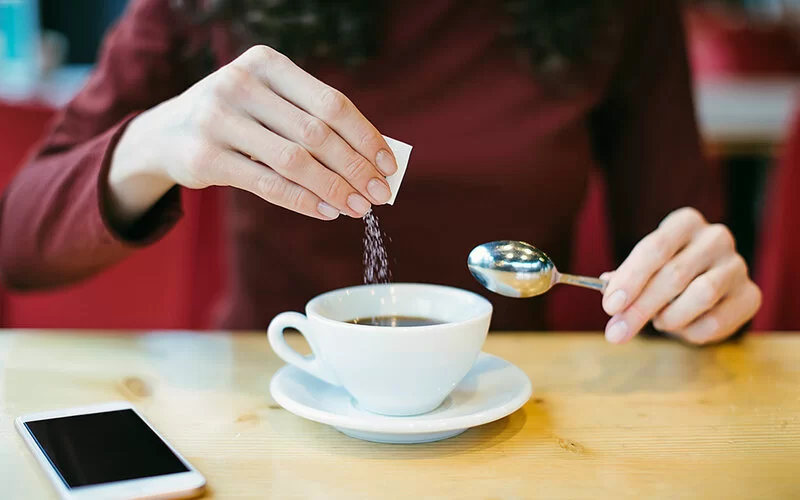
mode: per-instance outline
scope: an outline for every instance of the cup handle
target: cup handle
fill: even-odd
[[[268,338],[273,351],[286,362],[330,384],[340,386],[339,382],[333,372],[317,354],[313,340],[309,335],[309,326],[307,317],[299,313],[293,312],[284,312],[275,317],[268,326]],[[303,356],[290,347],[285,341],[284,332],[287,328],[293,328],[299,331],[308,341],[313,353],[310,357]]]

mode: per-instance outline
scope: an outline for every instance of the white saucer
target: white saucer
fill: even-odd
[[[349,394],[343,389],[326,383],[291,365],[283,366],[271,380],[270,391],[275,401],[287,410],[301,417],[332,426],[348,436],[372,442],[401,444],[433,442],[453,437],[471,428],[498,420],[516,411],[526,403],[532,394],[532,385],[526,374],[514,365],[496,356],[481,353],[473,368],[439,408],[427,414],[408,417],[391,417],[379,415],[359,409]]]

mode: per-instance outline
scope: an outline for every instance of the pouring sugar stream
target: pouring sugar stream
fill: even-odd
[[[363,259],[364,269],[363,282],[366,284],[387,283],[391,281],[391,272],[389,268],[389,262],[385,239],[385,235],[380,227],[377,215],[370,209],[363,217],[365,225],[365,233],[363,243]],[[390,187],[391,197],[387,204],[393,205],[397,195],[409,162],[412,146],[397,140],[383,136],[395,156],[398,170],[392,175],[385,178]]]

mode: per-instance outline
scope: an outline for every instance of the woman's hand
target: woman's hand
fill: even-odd
[[[124,223],[135,221],[175,184],[191,188],[203,188],[214,185],[234,187],[248,191],[273,204],[322,220],[333,220],[341,213],[354,217],[362,217],[373,204],[384,204],[390,199],[390,189],[384,177],[395,173],[397,166],[390,149],[379,132],[343,94],[309,75],[281,54],[265,46],[256,46],[178,96],[144,113],[132,121],[115,150],[109,175],[111,197],[116,217]]]
[[[629,256],[616,271],[608,274],[609,283],[603,298],[603,308],[612,317],[607,326],[605,336],[610,342],[621,343],[630,339],[651,321],[656,329],[695,344],[703,344],[721,341],[734,333],[755,315],[761,304],[761,292],[755,283],[749,279],[745,260],[736,252],[734,238],[725,225],[708,223],[696,209],[683,208],[668,215],[656,230],[638,243]]]

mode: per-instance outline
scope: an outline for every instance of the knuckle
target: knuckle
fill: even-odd
[[[212,185],[213,169],[219,169],[222,155],[222,151],[198,140],[198,143],[188,148],[186,163],[186,171],[191,181],[196,185]]]
[[[291,143],[283,148],[278,158],[279,168],[290,170],[300,167],[304,159],[305,150],[297,144]]]
[[[344,198],[347,189],[347,185],[341,178],[336,175],[331,175],[328,180],[325,181],[324,191],[323,195],[326,200],[336,200]]]
[[[755,306],[755,310],[758,311],[762,305],[763,295],[762,291],[759,286],[751,282],[750,285],[752,291],[753,297],[753,302]]]
[[[666,236],[660,232],[655,232],[650,235],[644,243],[643,241],[642,250],[649,256],[657,261],[662,262],[669,258],[669,243]]]
[[[632,318],[636,324],[643,325],[650,321],[652,317],[652,313],[649,311],[639,303],[635,303],[629,308],[629,312],[633,318]]]
[[[275,73],[279,73],[287,68],[291,61],[288,57],[271,47],[264,45],[254,45],[245,52],[236,60],[235,65],[246,71],[252,75],[256,75],[263,78],[266,72]]]
[[[298,186],[292,185],[286,192],[286,207],[293,211],[299,212],[303,211],[305,198],[305,193],[303,189]]]
[[[749,272],[749,269],[746,261],[741,255],[737,253],[733,258],[734,262],[733,264],[734,274],[740,275],[747,276]]]
[[[683,207],[676,210],[675,214],[690,223],[695,224],[701,223],[705,223],[705,219],[701,212],[695,208],[686,206],[688,207]]]
[[[708,227],[708,231],[712,233],[713,239],[721,245],[724,249],[729,251],[735,249],[735,240],[730,230],[725,225],[716,223],[718,224],[713,224]]]
[[[309,146],[315,148],[321,147],[326,141],[331,130],[320,120],[313,117],[307,120],[306,120],[302,127],[301,134],[302,141]]]
[[[249,73],[244,69],[234,66],[228,66],[221,72],[216,80],[212,90],[214,97],[221,100],[231,101],[240,97],[250,92],[252,81]]]
[[[262,44],[258,44],[252,46],[244,52],[244,56],[255,59],[262,59],[270,57],[271,54],[276,51],[270,47]]]
[[[678,293],[685,289],[694,277],[690,272],[685,265],[675,260],[672,260],[663,266],[662,272],[665,274],[667,283],[670,290],[675,293]]]
[[[330,88],[322,92],[319,99],[320,101],[320,112],[324,120],[329,122],[340,118],[344,116],[348,108],[349,102],[346,96],[337,90]]]
[[[254,45],[245,52],[244,56],[254,64],[260,65],[281,63],[285,56],[273,48],[266,45]]]
[[[663,218],[659,225],[659,227],[666,225],[668,223],[673,223],[678,222],[684,224],[695,222],[697,220],[702,217],[699,211],[691,207],[686,206],[675,209],[668,213],[666,217]]]
[[[343,173],[344,177],[348,179],[355,179],[362,175],[370,166],[363,158],[358,157],[346,163],[348,164],[344,168]]]
[[[721,291],[719,286],[712,280],[706,276],[700,276],[695,281],[695,291],[697,298],[699,304],[706,309],[709,309],[718,302],[721,297]]]
[[[279,176],[275,175],[262,175],[257,178],[256,183],[256,188],[263,197],[272,201],[275,200],[279,200],[283,197],[285,190],[285,184]]]
[[[217,101],[210,101],[197,106],[192,111],[194,125],[200,133],[205,136],[214,136],[219,127],[227,120],[227,112]]]
[[[381,140],[378,135],[374,131],[370,130],[362,134],[359,140],[360,145],[362,150],[369,151],[376,151],[381,149]]]

